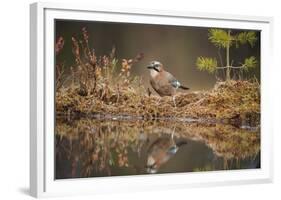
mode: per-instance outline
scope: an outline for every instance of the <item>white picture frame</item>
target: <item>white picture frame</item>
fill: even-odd
[[[149,190],[161,190],[185,187],[210,186],[257,183],[267,183],[272,181],[273,174],[272,147],[273,141],[272,120],[271,115],[273,110],[272,101],[273,92],[271,88],[273,88],[271,79],[273,71],[272,60],[272,27],[273,19],[269,17],[244,16],[221,14],[199,13],[119,8],[104,8],[93,5],[46,3],[35,3],[30,6],[30,49],[31,53],[30,62],[30,107],[31,121],[30,128],[30,187],[31,195],[35,197],[60,196],[79,194],[93,194],[119,192],[125,192]],[[157,24],[179,25],[207,27],[241,28],[250,29],[261,30],[261,147],[261,169],[202,172],[153,175],[149,176],[145,175],[118,177],[113,177],[93,178],[70,180],[55,180],[54,175],[54,54],[54,19],[94,20],[99,21],[127,22]]]

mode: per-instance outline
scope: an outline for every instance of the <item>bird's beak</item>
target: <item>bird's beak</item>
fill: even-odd
[[[153,65],[151,64],[146,67],[149,69],[153,69],[158,72],[160,71]]]
[[[154,66],[151,64],[150,64],[146,67],[149,69],[154,69]]]

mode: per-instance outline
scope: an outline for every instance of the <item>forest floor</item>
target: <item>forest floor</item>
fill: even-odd
[[[212,90],[206,91],[201,91],[182,93],[179,92],[176,96],[176,108],[171,97],[160,97],[153,95],[142,93],[129,87],[121,89],[111,89],[106,92],[100,91],[88,94],[84,94],[79,87],[68,87],[60,89],[56,93],[56,112],[57,116],[72,118],[88,117],[95,118],[124,119],[122,118],[151,120],[152,119],[170,119],[182,121],[188,121],[217,122],[241,125],[245,123],[252,126],[259,126],[260,116],[260,87],[257,81],[230,81],[226,82],[217,82]]]

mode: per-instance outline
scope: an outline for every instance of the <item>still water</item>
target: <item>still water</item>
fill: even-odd
[[[55,172],[56,179],[113,176],[165,173],[223,170],[260,168],[260,132],[259,128],[255,127],[244,126],[244,128],[235,127],[231,125],[214,124],[187,123],[172,121],[139,121],[121,120],[105,121],[101,120],[85,119],[70,121],[58,119],[56,123]]]

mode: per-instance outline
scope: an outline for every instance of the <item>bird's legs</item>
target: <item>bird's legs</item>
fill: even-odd
[[[172,144],[173,144],[171,148],[170,147],[170,151],[173,155],[174,154],[177,152],[178,148],[174,138],[175,131],[175,127],[174,125],[173,130],[171,136]]]
[[[159,96],[158,95],[156,104],[159,105],[160,105],[161,97]]]
[[[176,109],[176,106],[175,95],[174,94],[172,98],[173,100],[174,106]]]
[[[174,125],[171,137],[171,138],[174,142],[174,135],[175,131],[175,127]]]

